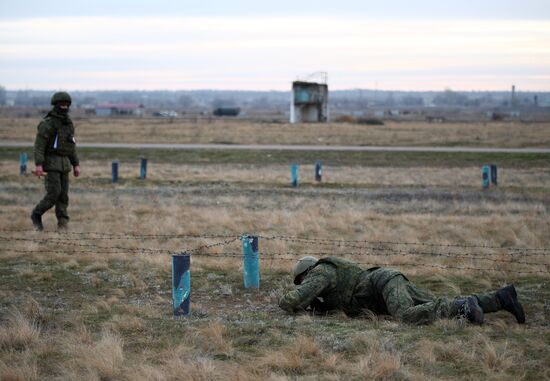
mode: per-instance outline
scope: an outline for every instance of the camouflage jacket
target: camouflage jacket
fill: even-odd
[[[75,134],[74,126],[69,116],[60,114],[53,109],[46,115],[37,128],[37,133],[34,146],[34,159],[36,165],[42,165],[45,172],[52,171],[67,172],[71,170],[71,165],[76,166],[80,164],[76,153]]]
[[[285,294],[279,301],[279,307],[288,312],[296,312],[310,307],[322,310],[341,310],[350,316],[359,315],[365,308],[379,314],[387,314],[387,310],[381,294],[384,287],[388,281],[394,277],[402,274],[392,269],[376,267],[365,269],[349,261],[338,258],[329,257],[320,260],[306,275],[302,283],[293,290]]]

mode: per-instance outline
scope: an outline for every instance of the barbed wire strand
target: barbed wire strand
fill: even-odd
[[[360,246],[356,245],[351,247],[352,248],[373,251],[379,251],[384,253],[379,255],[411,255],[434,256],[442,256],[455,258],[474,259],[486,258],[490,260],[489,256],[499,256],[498,261],[505,261],[501,258],[504,254],[513,258],[517,256],[526,257],[535,257],[546,256],[546,253],[523,252],[519,251],[511,252],[474,253],[435,252],[414,250],[403,250],[386,247]],[[108,246],[79,242],[73,242],[57,237],[24,238],[20,237],[4,237],[0,236],[0,241],[14,241],[33,242],[43,244],[54,244],[79,247],[93,247],[103,249],[114,249],[132,251],[141,251],[173,253],[176,250],[171,250],[155,248],[139,248],[123,246]],[[240,237],[234,237],[230,239],[212,244],[204,244],[194,248],[189,248],[182,251],[195,252],[214,247],[227,245],[240,239]],[[307,253],[301,252],[302,255],[327,255],[333,255],[338,253],[330,252],[309,252]],[[347,254],[341,252],[338,254]]]
[[[550,252],[550,248],[540,247],[541,248],[508,246],[481,245],[463,244],[456,243],[442,244],[427,242],[378,241],[360,240],[326,239],[322,239],[292,236],[278,235],[255,235],[259,238],[267,240],[277,240],[289,242],[306,243],[314,243],[318,245],[324,245],[354,247],[362,247],[357,244],[382,245],[398,245],[415,246],[468,248],[530,251],[539,251]],[[52,231],[48,232],[43,232],[40,234],[73,235],[81,236],[84,235],[93,235],[103,239],[130,239],[141,238],[145,239],[190,238],[215,238],[226,239],[235,237],[240,238],[239,234],[182,234],[178,233],[170,234],[149,234],[127,233],[87,232],[62,231]],[[24,229],[0,229],[0,233],[25,233],[36,232],[36,230]]]
[[[101,253],[114,254],[130,252],[146,254],[157,253],[169,253],[174,255],[183,252],[165,249],[157,249],[138,247],[110,246],[103,246],[95,244],[77,243],[59,238],[44,238],[0,237],[1,241],[48,243],[80,248],[84,247],[107,250]],[[337,253],[342,256],[373,256],[422,255],[427,255],[451,258],[459,258],[477,261],[486,261],[518,265],[537,266],[550,266],[545,263],[519,261],[488,258],[485,256],[461,255],[454,253],[439,253],[415,251],[393,250],[360,246],[360,248],[388,252],[381,254],[370,252],[351,252]],[[240,235],[220,242],[204,244],[194,248],[182,251],[197,256],[223,258],[242,258],[244,254],[233,252],[212,253],[204,252],[208,249],[227,246],[241,239]],[[430,263],[406,262],[382,263],[376,261],[377,266],[409,266],[448,269],[500,272],[511,271],[502,269],[481,267],[448,265]],[[96,250],[92,251],[80,250],[53,250],[49,249],[33,250],[24,250],[10,247],[10,251],[22,253],[42,253],[46,252],[71,254],[72,253],[100,253]],[[262,253],[262,258],[270,260],[283,260],[294,261],[298,258],[294,252],[279,253],[274,252]],[[520,270],[515,273],[528,274],[548,274],[548,271],[540,270]],[[322,256],[335,254],[328,252],[312,252],[299,254],[317,255]],[[373,265],[373,263],[358,262],[358,264]],[[122,250],[117,253],[111,250]]]

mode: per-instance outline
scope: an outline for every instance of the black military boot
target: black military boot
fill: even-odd
[[[67,231],[69,226],[68,221],[67,219],[59,219],[58,222],[58,231]]]
[[[457,316],[464,316],[472,323],[481,325],[484,320],[484,314],[482,309],[479,305],[476,297],[470,296],[464,299],[460,299],[456,300],[454,306],[457,310]]]
[[[44,227],[43,226],[41,215],[33,211],[32,215],[31,213],[31,218],[33,225],[36,229],[38,231],[43,231]]]
[[[510,284],[496,292],[496,297],[500,304],[503,309],[509,312],[514,315],[516,319],[519,324],[525,324],[525,316],[524,311],[522,306],[519,302],[517,298],[517,294],[514,285]]]

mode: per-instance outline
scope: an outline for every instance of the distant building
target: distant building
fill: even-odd
[[[172,110],[163,110],[161,111],[157,111],[152,113],[152,116],[157,117],[170,118],[174,118],[178,117],[178,113],[176,111]]]
[[[107,103],[105,104],[100,104],[96,106],[95,111],[97,116],[143,116],[145,111],[144,105],[135,103]]]
[[[214,108],[213,115],[218,116],[238,116],[241,110],[237,107],[219,107],[215,109]]]
[[[292,84],[290,114],[290,123],[315,122],[328,122],[328,86],[326,83],[322,83],[299,81],[294,81]]]

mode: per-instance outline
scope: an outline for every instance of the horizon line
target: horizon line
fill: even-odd
[[[24,88],[10,88],[3,86],[6,91],[30,91],[53,92],[61,91],[74,92],[107,92],[111,91],[118,92],[197,92],[201,91],[224,92],[279,92],[283,93],[292,91],[290,88],[286,90],[266,89],[237,89],[207,88],[185,89],[166,89],[161,88],[151,89],[126,89],[116,88],[110,89],[106,88],[102,89],[69,89],[61,87],[56,89]],[[444,89],[436,90],[431,89],[419,90],[407,89],[409,90],[361,88],[359,87],[354,88],[332,89],[331,92],[346,91],[360,91],[383,92],[395,92],[418,93],[442,92],[449,91],[461,93],[511,92],[512,84],[506,89],[496,90],[492,89],[468,90],[456,90],[449,87]],[[538,90],[524,89],[516,87],[514,93],[550,93],[550,88],[546,90]]]

